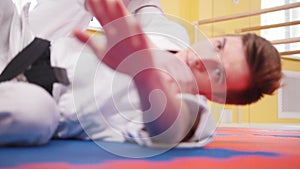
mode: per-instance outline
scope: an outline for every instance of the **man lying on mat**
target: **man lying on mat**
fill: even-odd
[[[22,83],[10,83],[6,82],[0,85],[0,90],[9,89],[14,90],[27,97],[40,93],[39,100],[23,100],[18,99],[13,102],[3,98],[16,97],[15,93],[8,92],[1,96],[1,103],[9,103],[0,112],[6,114],[3,119],[14,119],[14,127],[9,130],[1,130],[1,145],[8,145],[16,144],[31,145],[46,143],[52,136],[60,138],[98,139],[109,141],[133,141],[139,144],[149,146],[168,146],[172,147],[178,145],[203,146],[212,141],[215,125],[206,102],[206,98],[220,103],[241,104],[248,104],[256,101],[261,98],[263,94],[271,94],[280,86],[281,70],[280,58],[277,51],[269,42],[253,34],[249,34],[238,36],[226,36],[215,38],[195,45],[174,55],[159,49],[159,43],[152,42],[144,35],[138,22],[130,16],[122,4],[118,1],[101,0],[97,1],[87,1],[88,5],[102,25],[106,33],[107,42],[98,37],[88,41],[89,36],[80,32],[76,31],[75,35],[82,41],[87,42],[98,56],[98,61],[87,48],[82,50],[83,46],[70,37],[60,38],[52,43],[51,52],[52,65],[65,68],[72,85],[65,86],[55,83],[52,93],[56,103],[47,97],[39,87]],[[3,123],[1,129],[13,123]],[[38,106],[46,105],[49,110]],[[27,135],[23,135],[29,131],[34,131]],[[32,110],[24,109],[31,106]],[[27,90],[21,88],[25,86]],[[27,92],[31,90],[36,92]]]

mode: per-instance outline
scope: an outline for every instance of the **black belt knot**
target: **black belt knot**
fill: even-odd
[[[0,75],[0,82],[7,81],[11,80],[22,74],[25,76],[27,81],[34,84],[41,86],[52,95],[53,83],[57,82],[65,85],[69,85],[69,81],[66,70],[64,68],[54,67],[51,66],[50,57],[50,41],[38,38],[35,38],[33,41],[20,52],[19,52],[13,60],[8,63],[8,64]]]

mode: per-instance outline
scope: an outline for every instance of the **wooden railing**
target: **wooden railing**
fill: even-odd
[[[208,24],[227,21],[232,20],[248,17],[255,16],[268,13],[273,12],[295,8],[300,7],[300,2],[295,2],[297,3],[293,3],[285,5],[269,8],[253,11],[225,16],[218,17],[200,20],[194,22],[195,28],[195,32],[198,27],[198,26]],[[300,24],[299,20],[295,21],[273,24],[269,25],[257,26],[241,28],[234,30],[235,33],[242,33],[246,32],[257,31],[265,29],[269,29],[274,28],[298,25]],[[296,37],[292,38],[271,41],[272,45],[287,44],[300,42],[300,37]],[[295,51],[290,51],[280,52],[281,56],[300,54],[300,50],[293,50]]]

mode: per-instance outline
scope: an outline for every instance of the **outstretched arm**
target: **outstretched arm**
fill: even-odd
[[[155,66],[153,58],[157,56],[157,54],[166,54],[164,51],[160,51],[149,41],[138,23],[132,15],[131,17],[122,3],[118,0],[86,0],[93,13],[100,22],[104,29],[107,39],[107,43],[104,47],[100,45],[87,34],[80,31],[75,31],[75,35],[79,40],[88,44],[94,51],[100,60],[117,71],[127,74],[133,78],[138,90],[144,114],[143,116],[146,129],[149,133],[153,141],[163,143],[173,143],[175,144],[182,141],[194,123],[197,114],[189,111],[186,105],[181,99],[177,97],[177,93],[169,88],[168,83],[164,77],[164,73]]]

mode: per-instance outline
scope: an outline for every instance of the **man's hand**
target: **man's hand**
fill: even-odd
[[[92,12],[99,21],[103,27],[107,40],[106,45],[98,43],[86,33],[78,31],[74,32],[75,36],[81,41],[87,43],[93,50],[99,59],[106,64],[112,68],[120,72],[125,73],[131,76],[134,76],[141,71],[145,69],[149,68],[153,66],[151,55],[149,49],[154,46],[149,41],[135,18],[131,16],[122,2],[122,0],[87,0],[86,2],[88,6]]]

